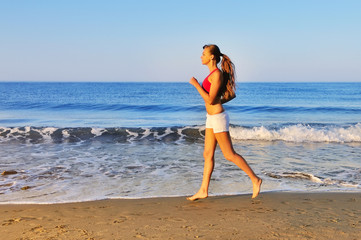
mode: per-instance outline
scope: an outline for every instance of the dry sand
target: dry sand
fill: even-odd
[[[129,239],[293,239],[361,239],[361,193],[262,193],[257,199],[252,200],[250,195],[212,197],[194,202],[189,202],[184,197],[129,200],[108,200],[78,203],[42,205],[0,205],[0,239]]]

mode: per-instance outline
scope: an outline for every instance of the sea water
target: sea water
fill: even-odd
[[[203,160],[202,156],[206,114],[202,98],[189,83],[78,83],[2,82],[0,86],[0,173],[0,203],[44,203],[75,202],[101,199],[124,198],[140,198],[193,195],[202,182]],[[264,181],[261,191],[361,191],[361,83],[241,83],[237,84],[237,98],[224,105],[231,118],[230,132],[235,150],[243,156],[254,170]],[[210,195],[235,194],[251,194],[252,185],[248,177],[232,163],[224,159],[221,151],[216,149],[215,167],[210,186]]]

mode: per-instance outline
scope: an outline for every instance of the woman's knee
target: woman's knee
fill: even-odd
[[[237,157],[237,154],[234,152],[230,152],[228,153],[224,153],[224,155],[225,159],[229,161],[234,162]]]
[[[209,151],[206,150],[203,152],[203,156],[205,160],[213,160],[214,158],[214,152],[213,151]]]

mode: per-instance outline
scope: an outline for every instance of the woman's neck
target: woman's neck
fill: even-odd
[[[207,65],[209,69],[210,73],[211,72],[216,69],[218,68],[216,63],[214,62],[216,61],[213,61],[211,62]]]

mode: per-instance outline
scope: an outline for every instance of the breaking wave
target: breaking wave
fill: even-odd
[[[205,128],[204,126],[177,127],[131,128],[94,128],[89,127],[69,128],[41,127],[33,127],[27,126],[25,127],[0,127],[0,143],[9,142],[32,143],[38,143],[51,142],[55,143],[70,142],[76,142],[92,140],[110,142],[156,141],[169,142],[184,141],[203,141]],[[231,126],[230,131],[231,137],[236,140],[247,141],[245,140],[266,141],[306,142],[325,142],[344,143],[361,142],[361,123],[355,124],[344,127],[334,126],[314,126],[301,124],[279,127],[280,128],[262,126],[258,127],[251,127]]]
[[[361,122],[356,124],[344,127],[334,126],[322,126],[320,127],[316,126],[299,124],[287,126],[279,128],[268,128],[263,126],[257,127],[248,128],[240,127],[235,127],[230,129],[230,133],[233,138],[239,140],[252,140],[275,141],[298,142],[331,142],[340,143],[361,142]]]
[[[201,140],[204,136],[204,131],[198,127],[192,128],[192,127],[146,128],[98,128],[82,127],[76,128],[32,127],[0,127],[0,143],[8,142],[33,143],[38,143],[51,142],[55,143],[72,142],[92,141],[115,142],[151,141],[175,142],[180,140],[193,141]]]

